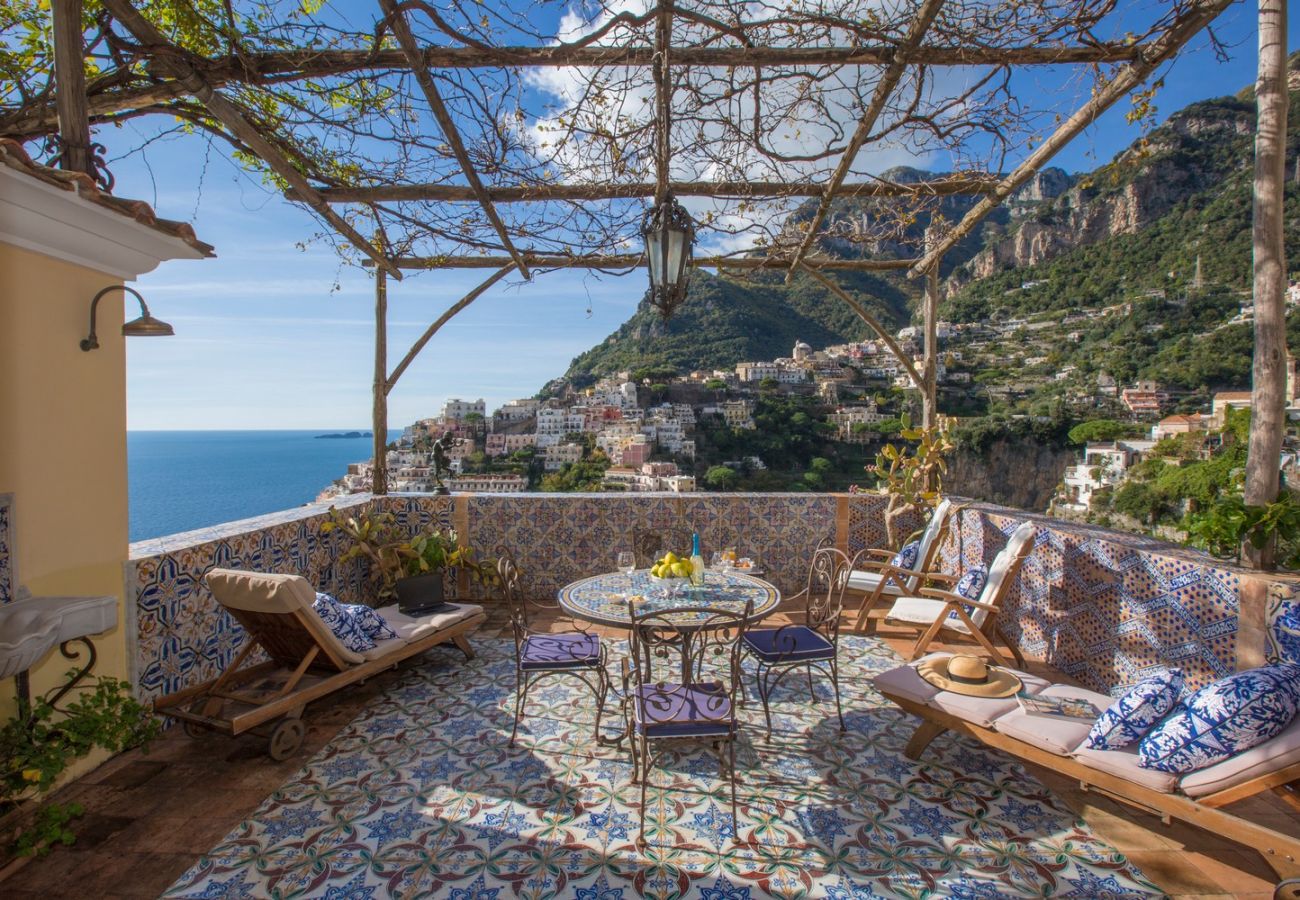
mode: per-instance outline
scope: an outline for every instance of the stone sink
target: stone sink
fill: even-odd
[[[63,642],[104,632],[112,628],[117,622],[117,597],[25,597],[0,606],[0,678],[10,678],[28,670],[54,648]]]

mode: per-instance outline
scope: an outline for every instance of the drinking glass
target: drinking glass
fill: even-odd
[[[620,551],[617,557],[617,569],[630,576],[636,570],[635,554],[630,551]]]
[[[711,569],[718,570],[723,568],[726,563],[723,551],[717,550],[711,554],[710,563],[709,565]]]

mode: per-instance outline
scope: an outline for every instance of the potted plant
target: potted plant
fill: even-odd
[[[381,600],[397,599],[402,612],[427,612],[443,603],[443,573],[449,568],[463,568],[480,583],[494,583],[495,570],[490,560],[479,561],[474,547],[462,546],[456,530],[428,527],[409,537],[397,524],[392,513],[364,510],[345,514],[331,507],[329,520],[322,525],[322,531],[339,530],[351,540],[351,546],[338,558],[341,564],[361,557],[367,560]]]

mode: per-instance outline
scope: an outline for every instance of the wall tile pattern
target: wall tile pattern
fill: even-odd
[[[992,560],[1018,522],[1031,517],[1043,527],[1002,614],[1001,627],[1026,655],[1041,658],[1097,691],[1116,692],[1154,670],[1177,665],[1186,671],[1189,690],[1234,670],[1241,574],[1201,554],[1143,538],[972,503],[959,513],[958,525],[941,555],[941,567],[949,573]],[[619,550],[630,549],[636,529],[698,529],[705,553],[728,545],[756,558],[786,597],[801,590],[814,547],[847,521],[847,550],[884,546],[883,498],[870,494],[566,494],[358,497],[351,502],[390,510],[411,533],[432,523],[445,528],[459,523],[465,540],[486,554],[504,545],[516,556],[529,595],[552,598],[562,585],[600,570],[612,570]],[[135,681],[143,697],[157,696],[212,677],[231,661],[245,637],[202,586],[202,576],[215,565],[298,573],[349,602],[364,602],[369,594],[364,566],[338,567],[339,536],[320,532],[327,508],[316,506],[133,546],[127,570],[127,595],[136,605]],[[448,594],[492,601],[484,587],[461,580],[450,575]],[[1300,598],[1291,586],[1270,594],[1270,622]]]

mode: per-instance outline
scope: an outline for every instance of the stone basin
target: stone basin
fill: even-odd
[[[109,596],[99,597],[29,597],[0,605],[0,678],[12,677],[32,667],[56,646],[66,641],[107,631],[117,623],[117,598]]]

